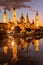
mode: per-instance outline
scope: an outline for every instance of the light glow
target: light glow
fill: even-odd
[[[11,43],[12,47],[13,47],[15,43],[13,39]]]

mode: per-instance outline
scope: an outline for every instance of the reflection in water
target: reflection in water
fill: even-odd
[[[25,43],[24,39],[20,39],[21,44],[20,45],[22,51],[24,48]]]
[[[15,41],[13,39],[11,42],[11,46],[14,47],[15,43]]]
[[[38,53],[39,47],[39,40],[35,40],[35,49],[36,53]]]
[[[8,46],[5,46],[4,49],[4,54],[7,54],[8,48]]]
[[[12,55],[12,59],[17,59],[17,42],[16,44],[17,39],[15,42],[15,39],[10,36],[10,38],[8,42],[8,46],[6,46],[2,49],[4,49],[4,54],[9,54],[9,57],[11,52],[13,56]],[[11,51],[11,49],[12,49],[12,50]]]
[[[17,44],[14,38],[13,37],[10,41],[10,43],[7,43],[10,45],[8,46],[12,48],[13,58],[13,59],[17,59]]]
[[[39,40],[37,39],[33,39],[32,41],[33,47],[35,44],[35,52],[38,53],[39,49]]]
[[[21,58],[19,59],[26,57],[28,56],[26,55],[33,57],[31,56],[33,55],[29,53],[31,52],[34,53],[34,51],[32,52],[34,45],[36,47],[34,48],[36,53],[38,53],[39,49],[39,40],[37,39],[32,39],[30,43],[30,41],[28,42],[21,38],[16,38],[16,39],[11,36],[9,37],[8,46],[6,46],[2,49],[4,49],[4,54],[8,56],[7,57],[10,56],[11,56],[12,53],[12,57],[13,58],[9,58],[13,60],[16,59],[14,60]],[[33,45],[31,45],[32,42]],[[34,58],[31,58],[31,60],[32,59]],[[31,46],[32,48],[30,48]],[[30,59],[29,57],[28,59]],[[30,50],[30,51],[29,52],[29,50]],[[10,55],[8,55],[8,54],[9,54]],[[33,46],[33,47],[32,47],[32,46]],[[10,52],[11,52],[11,53],[10,53]],[[29,55],[29,54],[30,54],[30,55]]]
[[[26,48],[28,50],[30,43],[25,42],[24,39],[20,39],[21,44],[20,42],[21,51],[22,50]]]
[[[13,55],[13,59],[17,59],[17,44],[14,42],[15,43],[13,47],[12,48]]]
[[[8,51],[9,46],[12,49],[13,57],[12,59],[17,59],[17,52],[19,51],[18,49],[20,45],[20,48],[22,51],[25,49],[28,51],[29,46],[31,43],[32,42],[33,46],[35,45],[35,52],[38,53],[38,50],[39,50],[39,40],[38,39],[33,39],[33,40],[31,40],[31,42],[25,42],[25,40],[24,39],[14,39],[14,38],[10,37],[9,41],[8,41],[8,46],[7,47],[4,47],[4,53],[7,54],[7,51]],[[20,41],[20,42],[19,42]],[[18,44],[19,43],[19,44]]]

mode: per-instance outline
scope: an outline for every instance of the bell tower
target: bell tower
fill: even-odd
[[[4,10],[4,17],[3,21],[4,23],[8,23],[8,20],[6,10]]]
[[[35,25],[37,29],[39,26],[39,15],[37,10],[36,12],[35,21]]]
[[[12,22],[14,22],[14,24],[17,24],[16,17],[17,19],[16,14],[16,8],[13,8],[12,13]]]

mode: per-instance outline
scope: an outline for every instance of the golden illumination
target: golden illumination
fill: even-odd
[[[25,23],[25,25],[27,29],[30,25],[29,18],[28,17],[28,13],[25,20],[26,25]]]
[[[16,42],[12,49],[13,55],[13,59],[17,59],[17,45]]]
[[[4,47],[4,53],[7,54],[8,48],[8,46]]]
[[[39,21],[37,19],[36,24],[37,29],[39,26]]]
[[[25,43],[26,42],[22,39],[20,39],[21,43],[20,45],[21,49],[24,49]]]
[[[16,25],[17,23],[16,17],[17,19],[16,14],[16,10],[17,9],[13,8],[12,15],[12,20]]]
[[[25,23],[25,19],[23,15],[23,14],[22,12],[20,19],[21,24],[24,24]]]
[[[8,23],[8,19],[7,14],[5,9],[4,13],[4,17],[3,21],[4,23]]]
[[[15,41],[13,39],[11,42],[12,48],[15,44]]]
[[[11,29],[12,31],[14,28],[14,26],[12,26]]]
[[[39,17],[38,12],[37,10],[35,20],[35,25],[37,29],[39,26]]]
[[[39,40],[35,40],[35,46],[36,54],[38,52],[39,48]]]
[[[10,37],[11,38],[9,42],[9,47],[13,48],[12,49],[13,56],[12,60],[17,59],[17,45],[15,40]]]

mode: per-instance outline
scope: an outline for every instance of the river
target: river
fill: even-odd
[[[35,64],[39,65],[43,65],[43,38],[41,38],[37,39],[39,38],[34,39],[36,38],[32,39],[34,38],[27,39],[30,37],[26,38],[14,38],[11,36],[10,36],[8,41],[7,42],[8,46],[0,47],[0,65],[13,65],[11,64],[16,65],[25,65],[23,64],[28,65],[37,65]]]

